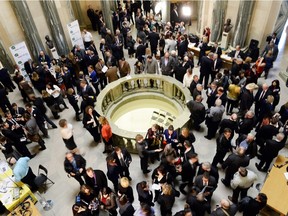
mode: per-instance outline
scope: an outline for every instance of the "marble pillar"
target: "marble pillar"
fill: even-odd
[[[235,47],[238,45],[239,45],[244,48],[247,35],[249,28],[250,21],[252,16],[253,9],[255,2],[253,1],[248,1],[242,0],[240,3],[238,11],[235,29],[234,34],[233,43],[232,41],[232,46]]]
[[[44,47],[36,27],[31,13],[29,9],[26,1],[22,0],[17,0],[19,1],[10,1],[10,3],[12,7],[20,25],[23,29],[26,40],[27,46],[31,53],[31,57],[32,57],[34,61],[38,60],[39,51],[44,50]]]
[[[7,54],[2,42],[2,40],[0,40],[0,62],[2,63],[3,67],[4,67],[11,73],[15,72],[14,71],[13,63],[11,59],[8,54]]]
[[[54,43],[59,55],[66,55],[69,51],[68,45],[65,37],[63,28],[58,14],[56,6],[54,1],[50,0],[46,0],[44,1],[40,1],[42,7],[45,12],[45,17],[50,31],[52,35],[52,40]]]
[[[70,19],[73,21],[76,20],[74,11],[70,0],[66,0],[66,3],[65,4],[68,10]]]
[[[225,22],[225,16],[227,8],[228,1],[226,0],[214,0],[213,5],[212,20],[211,39],[212,42],[217,42],[221,40],[222,33],[223,31],[223,26]]]
[[[202,14],[204,13],[202,13],[204,1],[197,1],[198,5],[197,6],[198,12],[197,27],[197,31],[199,34],[203,34],[201,33],[202,31]]]
[[[170,22],[171,6],[171,2],[169,1],[163,0],[161,1],[162,7],[161,9],[162,13],[162,19],[164,22],[168,22],[168,21]]]
[[[107,28],[111,30],[111,33],[115,32],[114,31],[112,21],[112,13],[110,7],[110,2],[108,1],[101,1],[101,2],[103,17],[105,23]]]
[[[286,24],[288,17],[288,0],[284,0],[281,5],[279,13],[275,24],[273,32],[276,32],[277,34],[277,38],[278,36],[279,40],[283,32],[285,24]]]
[[[80,27],[85,28],[86,28],[86,24],[85,23],[83,14],[81,8],[80,2],[78,1],[70,0],[73,10],[75,18],[77,19]],[[43,0],[45,1],[47,0]]]

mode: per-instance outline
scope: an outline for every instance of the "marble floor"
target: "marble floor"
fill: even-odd
[[[66,149],[60,135],[59,129],[49,129],[49,138],[45,140],[47,148],[46,151],[38,152],[38,147],[36,143],[29,144],[29,149],[33,152],[37,152],[37,156],[30,161],[30,165],[36,174],[39,163],[43,165],[49,170],[48,176],[56,183],[49,188],[45,194],[41,194],[44,198],[53,200],[54,204],[53,209],[47,212],[43,210],[38,201],[37,206],[43,216],[67,216],[72,215],[71,207],[74,204],[75,196],[79,191],[79,186],[78,182],[71,178],[67,177],[63,165]],[[105,159],[106,155],[102,154],[104,147],[103,143],[95,144],[91,136],[83,127],[82,123],[75,121],[73,109],[69,104],[69,109],[61,113],[61,118],[66,118],[74,127],[74,137],[76,142],[87,161],[87,167],[90,166],[95,169],[102,169],[106,174],[106,164]],[[287,87],[284,82],[279,77],[279,72],[288,66],[286,62],[288,54],[288,45],[285,36],[281,42],[282,44],[278,58],[267,80],[263,78],[259,79],[259,84],[266,82],[270,84],[272,80],[277,79],[281,80],[281,90],[280,105],[288,101]],[[198,153],[200,162],[207,161],[211,161],[215,153],[216,147],[215,139],[209,140],[205,139],[207,128],[203,126],[201,131],[193,131],[197,140],[194,144],[196,152]],[[134,190],[135,201],[133,204],[136,209],[139,209],[139,204],[135,187],[137,183],[143,180],[151,181],[151,175],[145,176],[141,173],[139,157],[133,154],[133,161],[130,167],[130,172],[133,179],[131,183]],[[227,189],[220,181],[212,199],[212,210],[221,199],[226,197],[231,194],[231,190]],[[257,183],[263,183],[266,175],[257,171],[254,165],[257,159],[252,159],[248,168],[258,173],[258,178]],[[185,198],[182,194],[176,201],[173,210],[173,214],[183,208],[185,202]],[[21,99],[18,91],[9,94],[10,102],[15,102],[22,106],[24,105]],[[254,187],[249,190],[249,195],[254,196],[259,192]],[[121,120],[130,125],[131,116],[125,117]],[[125,55],[130,63],[134,65],[135,59],[128,59],[127,49]],[[99,35],[93,33],[96,43],[99,44]],[[159,216],[159,205],[155,204],[156,215]],[[288,157],[288,152],[285,148],[280,153]],[[50,115],[53,121],[58,124],[58,120],[53,120],[51,113],[48,110],[48,115]],[[220,178],[223,177],[223,170],[219,169],[220,174]],[[200,72],[196,67],[193,72],[196,74]],[[154,169],[158,165],[154,164],[149,168]],[[146,112],[151,116],[150,110]],[[151,126],[145,123],[147,128]],[[0,158],[4,158],[1,153]],[[112,186],[111,181],[108,186]]]

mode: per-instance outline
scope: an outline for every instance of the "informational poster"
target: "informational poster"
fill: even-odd
[[[71,41],[73,46],[75,45],[79,45],[82,49],[84,49],[84,45],[81,32],[79,25],[78,20],[76,20],[72,22],[67,25],[68,30]]]
[[[23,76],[26,80],[29,80],[29,77],[25,70],[24,65],[24,63],[30,59],[31,59],[31,57],[28,49],[25,42],[23,42],[25,41],[21,42],[12,46],[9,48],[17,65],[18,65],[21,72]]]

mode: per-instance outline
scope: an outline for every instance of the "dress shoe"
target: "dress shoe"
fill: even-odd
[[[46,147],[40,147],[39,150],[42,151],[46,149]]]
[[[104,154],[108,152],[105,150],[102,152]]]
[[[230,187],[229,186],[226,182],[224,178],[222,178],[221,181],[226,187]]]
[[[206,135],[207,136],[203,136],[207,139],[210,140],[212,139]]]
[[[127,177],[130,182],[131,180],[133,179],[129,176]]]
[[[234,202],[232,200],[232,196],[228,196],[228,200],[232,202]]]
[[[52,128],[54,129],[59,128],[55,125],[53,125]]]
[[[35,157],[36,155],[36,153],[29,156],[30,160],[31,159]]]
[[[255,163],[255,165],[257,169],[257,170],[262,171],[262,170],[258,163]]]
[[[145,170],[147,171],[143,171],[143,174],[147,174],[151,172],[151,170],[149,169]]]

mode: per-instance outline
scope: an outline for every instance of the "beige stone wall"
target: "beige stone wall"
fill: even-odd
[[[1,10],[0,17],[0,30],[1,28],[0,34],[0,38],[2,41],[4,47],[12,60],[13,60],[13,58],[9,50],[9,47],[15,44],[20,42],[25,41],[25,39],[24,34],[22,29],[18,23],[18,21],[10,4],[9,1],[0,1],[0,6]]]

